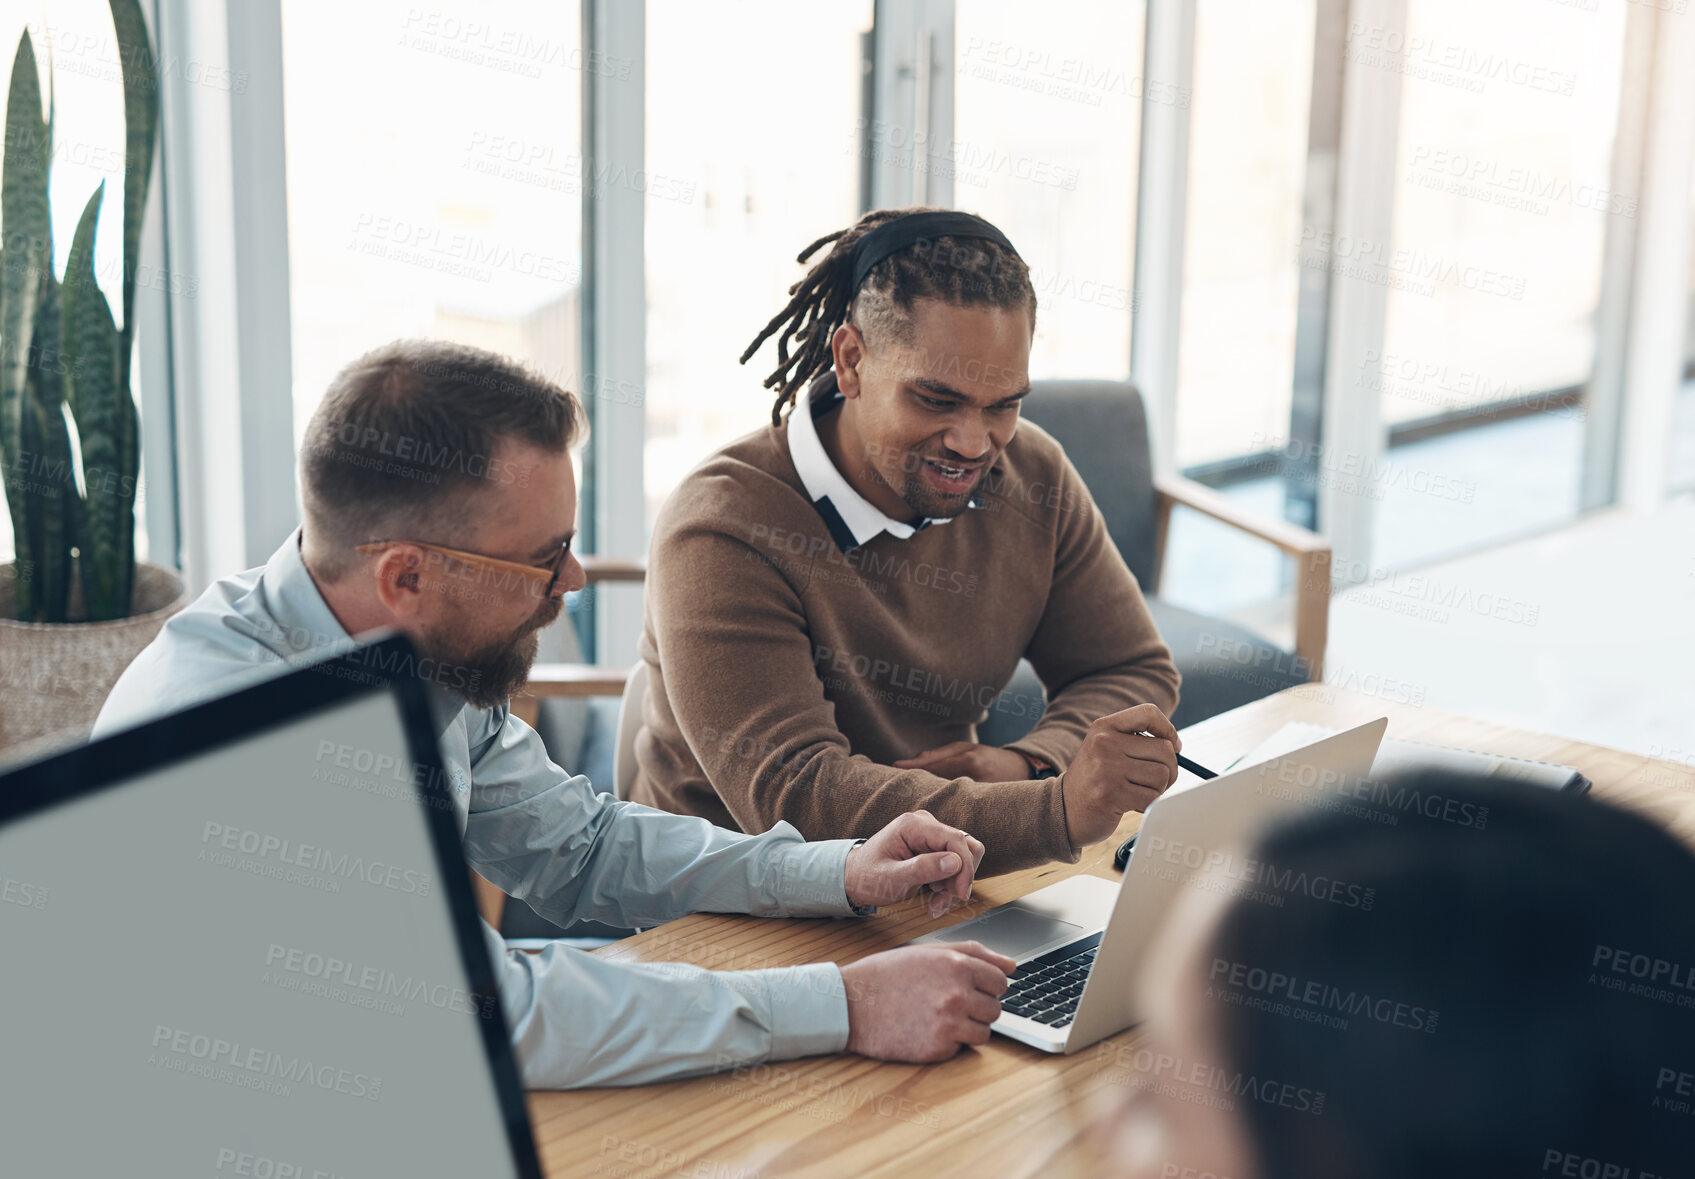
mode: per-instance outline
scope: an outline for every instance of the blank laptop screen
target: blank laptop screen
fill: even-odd
[[[476,1010],[499,1001],[471,994],[395,698],[385,691],[352,697],[340,705],[0,826],[0,1168],[18,1176],[168,1176],[172,1179],[365,1179],[381,1175],[519,1175]]]

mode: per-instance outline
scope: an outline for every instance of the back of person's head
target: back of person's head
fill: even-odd
[[[832,368],[832,338],[839,325],[851,321],[873,346],[890,341],[910,343],[914,303],[927,298],[958,307],[1024,308],[1034,332],[1036,297],[1027,265],[1016,251],[982,237],[943,234],[915,241],[882,259],[867,272],[857,290],[852,286],[857,245],[873,229],[911,214],[944,212],[933,207],[870,210],[853,225],[820,237],[799,253],[797,262],[804,264],[825,244],[831,247],[790,290],[791,301],[770,321],[740,357],[745,364],[768,338],[777,338],[778,366],[762,383],[777,392],[771,419],[777,425],[782,411],[810,381]]]
[[[1534,788],[1429,771],[1375,784],[1372,795],[1393,801],[1377,816],[1325,812],[1270,830],[1252,854],[1260,863],[1328,882],[1323,889],[1297,890],[1279,907],[1240,898],[1228,904],[1198,956],[1208,985],[1251,984],[1232,1000],[1203,1003],[1218,1050],[1241,1075],[1283,1078],[1325,1095],[1322,1113],[1292,1111],[1270,1101],[1243,1103],[1261,1179],[1420,1179],[1521,1176],[1633,1179],[1695,1173],[1695,853],[1652,822],[1609,805]],[[1261,998],[1255,1003],[1252,983],[1269,979]]]
[[[307,427],[301,448],[301,490],[306,536],[315,558],[313,572],[333,580],[355,566],[357,545],[383,539],[417,539],[466,548],[473,535],[478,494],[522,477],[502,454],[508,443],[526,444],[551,453],[564,453],[576,442],[585,422],[576,396],[516,362],[479,348],[434,340],[401,340],[378,348],[349,364],[334,378]]]

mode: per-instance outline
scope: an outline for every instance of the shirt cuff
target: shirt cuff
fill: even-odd
[[[759,972],[770,976],[771,1060],[781,1060],[813,1055],[839,1053],[846,1048],[849,1033],[847,1000],[844,981],[837,965],[827,962]]]
[[[838,839],[793,844],[783,849],[781,869],[772,886],[773,896],[786,916],[797,917],[864,915],[871,911],[857,908],[850,903],[846,893],[845,866],[848,852],[862,840]]]

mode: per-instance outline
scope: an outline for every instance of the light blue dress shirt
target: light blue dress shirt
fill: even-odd
[[[700,911],[777,916],[849,915],[854,911],[845,894],[845,861],[853,840],[807,842],[785,821],[758,837],[732,833],[707,822],[616,800],[552,763],[538,734],[502,708],[476,709],[432,685],[443,767],[453,792],[466,858],[481,875],[559,925],[587,918],[624,926],[648,926]],[[685,965],[612,963],[555,943],[539,954],[511,951],[488,925],[483,925],[524,1083],[530,1089],[631,1084],[844,1049],[848,1033],[846,995],[839,970],[833,963],[750,971],[709,971]],[[353,643],[323,599],[301,559],[297,530],[262,567],[220,580],[171,621],[119,679],[95,723],[98,736],[277,674],[293,664],[317,661]]]

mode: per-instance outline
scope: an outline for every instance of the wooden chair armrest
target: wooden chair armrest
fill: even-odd
[[[1300,555],[1332,549],[1328,539],[1310,530],[1284,520],[1259,515],[1248,510],[1219,492],[1195,481],[1178,475],[1156,475],[1154,481],[1156,494],[1161,500],[1191,508],[1267,542],[1292,555]]]
[[[622,697],[629,672],[629,668],[555,662],[534,664],[524,688],[509,700],[511,714],[532,727],[537,723],[542,698],[567,698]]]
[[[578,556],[578,561],[584,569],[588,585],[603,582],[641,582],[645,580],[646,563],[644,558],[625,558],[591,554]]]
[[[580,698],[622,695],[629,672],[629,668],[573,663],[537,663],[532,668],[523,694],[540,698]]]
[[[1297,571],[1295,634],[1295,652],[1308,663],[1310,681],[1322,681],[1322,665],[1327,641],[1329,600],[1331,591],[1332,545],[1326,537],[1290,522],[1253,513],[1212,488],[1179,475],[1156,475],[1155,590],[1159,582],[1172,509],[1180,504],[1273,545],[1296,559]]]

